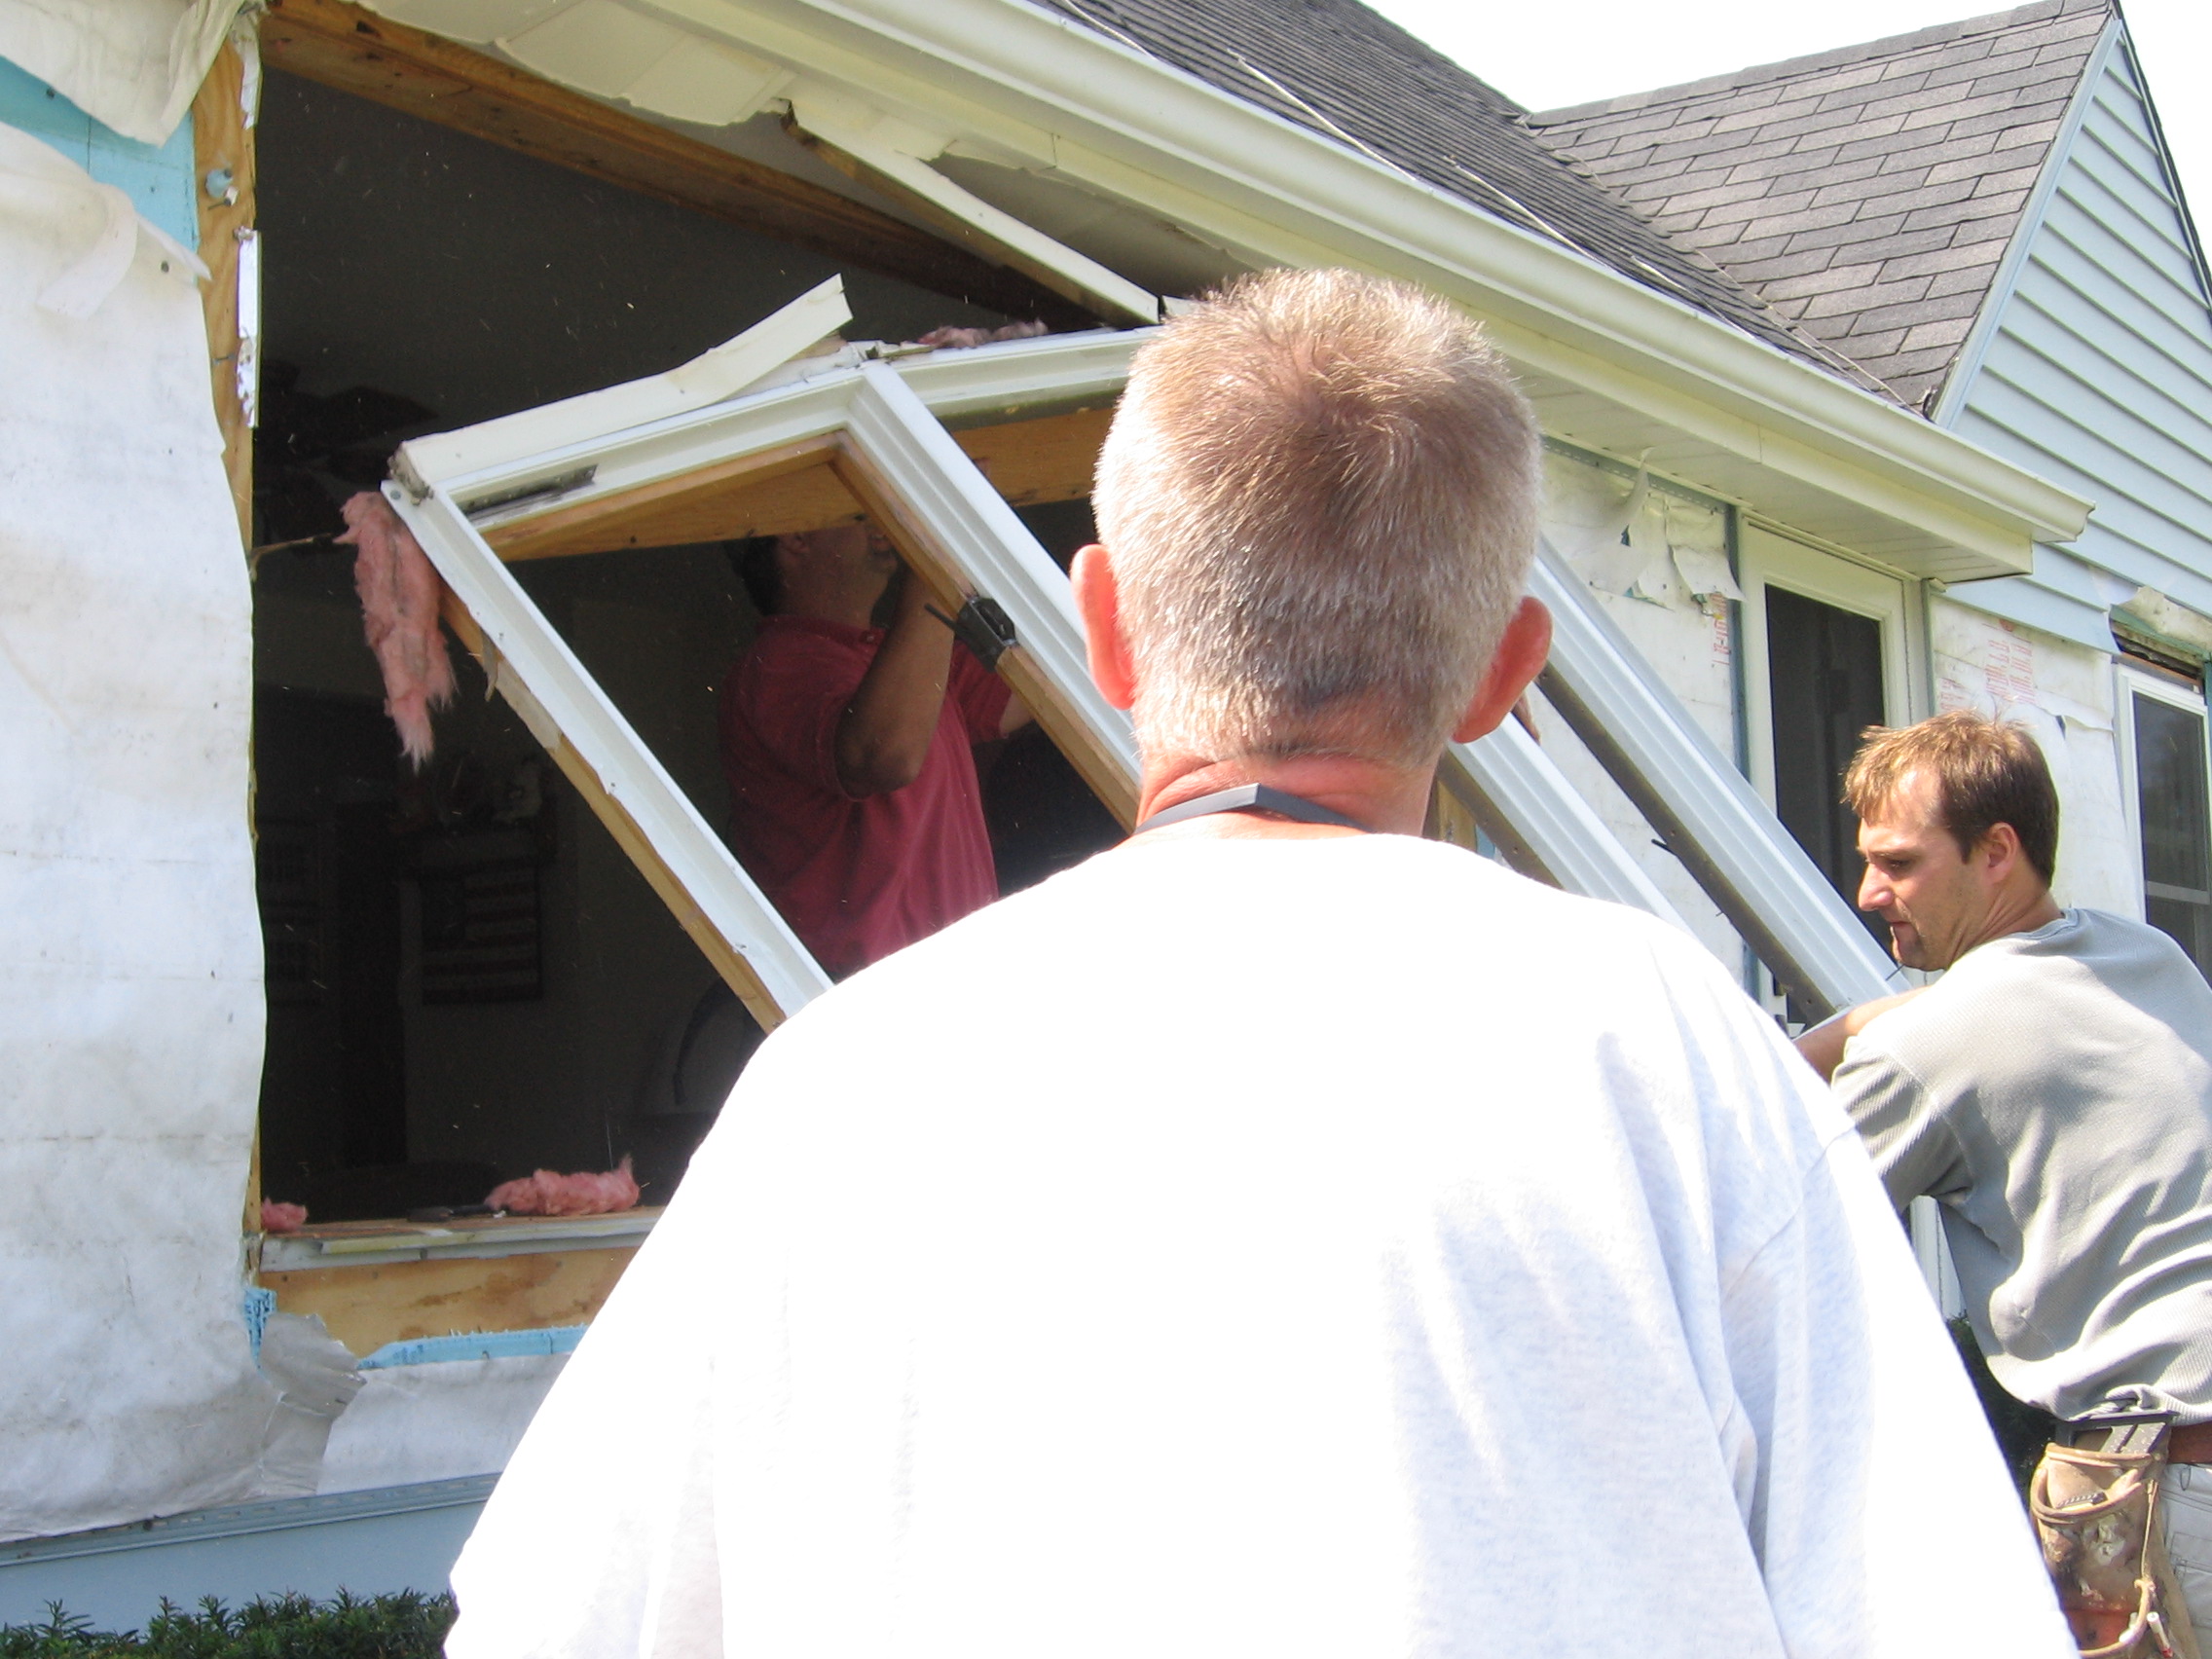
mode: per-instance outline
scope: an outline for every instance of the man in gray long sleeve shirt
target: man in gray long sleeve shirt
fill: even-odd
[[[2092,910],[2061,909],[2050,897],[2058,805],[2043,757],[2024,728],[1955,714],[1873,738],[1855,762],[1847,785],[1867,865],[1859,903],[1888,921],[1900,963],[1948,973],[1929,990],[1860,1011],[1800,1040],[1816,1068],[1826,1069],[1897,1205],[1923,1195],[1939,1199],[1969,1315],[1996,1378],[2015,1395],[2068,1419],[2105,1408],[2173,1412],[2179,1424],[2212,1423],[2212,988],[2169,937],[2141,923]],[[2176,1567],[2199,1628],[2212,1630],[2212,1431],[2177,1434],[2167,1498]]]

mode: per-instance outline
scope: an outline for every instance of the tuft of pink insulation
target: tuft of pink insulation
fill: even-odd
[[[529,1177],[508,1181],[494,1189],[484,1201],[492,1208],[519,1215],[570,1216],[612,1213],[637,1206],[641,1192],[632,1173],[632,1160],[626,1155],[615,1170],[602,1173],[578,1172],[565,1175],[541,1168]]]
[[[1005,341],[1039,337],[1051,332],[1043,321],[1024,320],[1013,322],[994,328],[949,325],[931,330],[912,343],[939,349],[964,349]]]
[[[434,748],[429,712],[450,702],[456,690],[452,665],[439,623],[439,580],[425,554],[383,496],[374,491],[355,494],[341,508],[350,530],[337,540],[356,547],[355,585],[362,604],[367,641],[378,661],[387,691],[386,711],[398,730],[406,756],[419,769]]]
[[[263,1233],[283,1234],[297,1232],[307,1223],[309,1212],[305,1205],[266,1199],[261,1202],[261,1223]]]

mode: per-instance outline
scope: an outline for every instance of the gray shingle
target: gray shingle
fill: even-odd
[[[2008,243],[2007,240],[1977,240],[1962,242],[1954,240],[1939,248],[1890,257],[1881,266],[1883,276],[1936,275],[1960,271],[1978,266],[1993,266],[2001,260]]]
[[[1812,296],[1840,291],[1862,292],[1879,278],[1879,262],[1837,263],[1838,251],[1831,248],[1786,256],[1789,258],[1823,258],[1826,264],[1796,276],[1784,276],[1762,284],[1762,289],[1772,299],[1801,301]]]
[[[1725,166],[1725,186],[1760,183],[1762,190],[1728,199],[1708,193],[1682,235],[1790,315],[1910,399],[1940,380],[1981,304],[2111,11],[2109,0],[2041,0],[2009,11],[1593,106],[1530,115],[1526,121],[1546,143],[1565,148],[1608,121],[1650,121],[1665,110],[1697,124],[1698,138],[1657,142],[1699,151],[1698,174]],[[1623,184],[1630,201],[1664,225],[1677,208],[1664,177],[1639,177],[1630,184],[1614,157],[1591,156],[1584,165],[1599,181]]]
[[[1834,316],[1857,316],[1877,307],[1913,304],[1926,298],[1930,279],[1924,276],[1897,282],[1877,282],[1863,289],[1834,291],[1811,297],[1807,302],[1801,314],[1808,318]]]
[[[1786,297],[1778,285],[1793,278],[1826,272],[1834,266],[1835,249],[1804,249],[1794,254],[1785,253],[1773,258],[1745,259],[1732,250],[1726,263],[1740,277],[1754,286],[1772,302]]]

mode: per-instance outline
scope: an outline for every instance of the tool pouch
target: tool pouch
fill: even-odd
[[[2187,1610],[2173,1598],[2158,1530],[2157,1496],[2167,1452],[2163,1424],[2138,1423],[2107,1433],[2110,1451],[2052,1442],[2034,1475],[2029,1492],[2029,1507],[2062,1608],[2084,1659],[2198,1659]]]

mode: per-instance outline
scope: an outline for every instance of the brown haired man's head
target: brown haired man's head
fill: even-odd
[[[1891,930],[1893,950],[1900,964],[1925,971],[1948,968],[1969,951],[1993,939],[2041,926],[2060,914],[2051,894],[2060,809],[2046,764],[2033,737],[2019,724],[1954,711],[1901,729],[1870,728],[1845,778],[1845,799],[1860,818],[1859,848],[1865,862],[1859,907],[1881,915]]]

